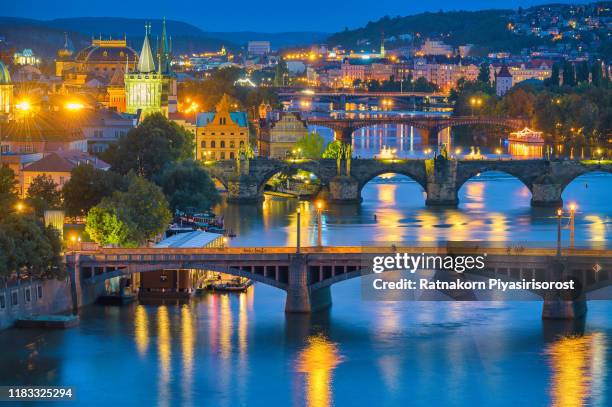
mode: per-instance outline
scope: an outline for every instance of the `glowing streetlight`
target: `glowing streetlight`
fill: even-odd
[[[501,159],[501,153],[502,153],[501,149],[497,148],[495,151],[496,155],[497,153],[498,159],[498,160]]]
[[[315,205],[317,210],[317,245],[318,247],[322,247],[322,222],[321,215],[323,207],[323,202],[320,200],[318,200]]]
[[[16,108],[24,112],[28,111],[31,109],[31,105],[28,100],[24,100],[19,103],[15,105]]]
[[[74,101],[70,102],[67,102],[65,106],[67,110],[74,111],[78,111],[84,108],[84,106],[82,103]]]
[[[22,212],[24,210],[24,206],[22,202],[18,202],[16,205],[16,209],[18,212]]]

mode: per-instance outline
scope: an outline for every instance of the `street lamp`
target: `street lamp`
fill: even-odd
[[[501,149],[497,148],[495,151],[496,155],[497,153],[498,159],[499,161],[501,158],[501,153],[502,153]]]
[[[18,212],[22,212],[24,210],[24,206],[22,202],[18,202],[15,207],[17,211]]]
[[[556,254],[558,258],[561,256],[561,220],[563,212],[562,208],[558,208],[556,213],[557,215],[557,250]]]
[[[319,199],[316,203],[317,221],[317,245],[318,247],[322,247],[322,218],[321,218],[323,206],[323,202]]]
[[[570,247],[573,248],[574,246],[574,230],[575,232],[574,224],[575,218],[576,204],[572,202],[569,207],[570,215]]]

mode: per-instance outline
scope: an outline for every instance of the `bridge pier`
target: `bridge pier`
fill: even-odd
[[[337,203],[356,203],[361,202],[361,199],[358,181],[349,176],[335,176],[329,183],[329,195],[330,201]]]
[[[323,310],[330,307],[332,302],[330,287],[326,287],[314,290],[310,286],[308,282],[307,257],[301,254],[296,254],[291,256],[289,268],[288,284],[285,308],[285,313],[308,313]]]
[[[355,129],[353,127],[347,126],[343,126],[340,131],[335,129],[334,134],[335,141],[336,140],[342,141],[345,145],[346,144],[352,145],[352,135]]]
[[[533,183],[531,190],[532,194],[531,205],[537,207],[562,207],[563,203],[561,196],[563,188],[560,184],[550,183]]]
[[[427,181],[426,188],[427,197],[426,201],[426,205],[431,206],[458,206],[457,187],[457,161],[444,159],[439,156],[440,158],[426,160],[425,165]]]
[[[567,267],[561,260],[554,259],[548,268],[548,281],[568,281],[573,280],[575,289],[571,292],[565,291],[547,291],[543,301],[542,319],[576,319],[584,317],[587,311],[587,303],[584,291],[584,285],[580,278],[573,276],[571,272],[566,271]]]
[[[240,175],[240,176],[230,179],[227,186],[228,190],[228,194],[227,201],[234,203],[248,203],[257,202],[263,199],[263,195],[260,192],[258,183],[256,178],[246,175]]]

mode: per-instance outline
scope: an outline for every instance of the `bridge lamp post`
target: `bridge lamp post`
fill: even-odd
[[[499,161],[501,158],[501,151],[502,153],[501,149],[497,148],[495,151],[496,155],[497,153],[498,159]]]
[[[563,212],[562,208],[558,208],[560,209],[557,209],[557,247],[556,256],[559,257],[561,256],[561,220]]]
[[[570,247],[573,248],[574,246],[574,242],[575,230],[574,225],[575,227],[575,217],[576,205],[575,203],[571,203],[569,207],[570,215]]]
[[[322,247],[322,216],[323,202],[319,200],[319,201],[316,202],[317,222],[317,245],[318,247]]]

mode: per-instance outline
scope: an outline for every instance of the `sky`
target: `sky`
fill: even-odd
[[[425,11],[452,10],[473,10],[495,8],[516,8],[548,3],[585,3],[581,0],[574,1],[558,0],[429,0],[424,2],[405,0],[269,0],[262,1],[248,0],[215,1],[207,0],[64,0],[60,1],[38,0],[2,0],[4,4],[0,11],[0,15],[47,20],[47,19],[73,17],[114,17],[159,18],[164,17],[193,24],[206,31],[254,31],[263,32],[308,31],[334,32],[349,28],[357,28],[386,15],[392,16],[413,14]]]

